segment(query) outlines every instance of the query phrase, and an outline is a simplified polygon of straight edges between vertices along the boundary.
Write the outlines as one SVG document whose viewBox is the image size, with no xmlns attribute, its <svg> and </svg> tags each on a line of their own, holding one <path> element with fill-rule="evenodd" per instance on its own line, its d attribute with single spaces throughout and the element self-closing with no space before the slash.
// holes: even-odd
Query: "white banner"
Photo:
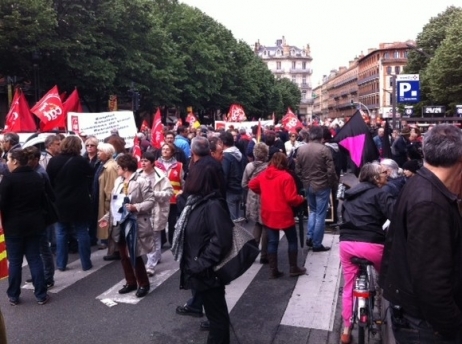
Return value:
<svg viewBox="0 0 462 344">
<path fill-rule="evenodd" d="M 258 121 L 251 121 L 235 122 L 219 121 L 215 121 L 215 130 L 218 130 L 223 128 L 227 131 L 231 125 L 232 126 L 237 130 L 244 128 L 245 128 L 248 133 L 250 133 L 253 126 L 258 126 Z M 273 120 L 266 120 L 264 121 L 260 121 L 261 123 L 261 127 L 264 128 L 267 126 L 275 125 L 274 124 Z"/>
<path fill-rule="evenodd" d="M 68 112 L 68 128 L 78 134 L 83 133 L 87 136 L 93 135 L 101 141 L 111 135 L 111 129 L 117 129 L 120 136 L 126 141 L 126 148 L 132 147 L 133 145 L 134 138 L 137 132 L 134 116 L 132 111 L 116 111 L 112 112 L 90 113 L 82 113 Z"/>
</svg>

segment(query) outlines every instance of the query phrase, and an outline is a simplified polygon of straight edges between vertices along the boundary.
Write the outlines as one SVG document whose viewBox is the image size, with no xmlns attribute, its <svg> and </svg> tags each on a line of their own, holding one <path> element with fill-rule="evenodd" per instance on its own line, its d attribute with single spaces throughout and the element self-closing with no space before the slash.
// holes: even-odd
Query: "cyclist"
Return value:
<svg viewBox="0 0 462 344">
<path fill-rule="evenodd" d="M 360 268 L 349 261 L 353 257 L 363 258 L 373 262 L 375 269 L 379 272 L 386 234 L 381 226 L 390 218 L 395 199 L 391 194 L 381 189 L 387 182 L 387 172 L 386 168 L 377 163 L 367 163 L 362 168 L 359 175 L 359 184 L 345 192 L 345 198 L 342 210 L 343 222 L 340 227 L 340 256 L 344 281 L 342 301 L 342 315 L 344 326 L 341 337 L 341 342 L 346 344 L 351 342 L 351 330 L 353 310 L 353 294 L 354 280 Z"/>
</svg>

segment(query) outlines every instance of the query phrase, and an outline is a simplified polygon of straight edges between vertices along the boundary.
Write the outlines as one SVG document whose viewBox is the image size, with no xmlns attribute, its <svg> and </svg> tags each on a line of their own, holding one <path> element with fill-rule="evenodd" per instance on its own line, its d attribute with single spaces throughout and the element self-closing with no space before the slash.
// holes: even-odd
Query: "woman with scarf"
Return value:
<svg viewBox="0 0 462 344">
<path fill-rule="evenodd" d="M 176 150 L 174 145 L 170 143 L 164 143 L 161 148 L 161 155 L 155 163 L 155 166 L 164 172 L 167 176 L 173 188 L 174 193 L 170 200 L 170 208 L 168 218 L 168 240 L 170 244 L 172 244 L 173 236 L 177 219 L 177 198 L 182 192 L 184 185 L 184 167 L 182 163 L 177 161 L 174 155 Z"/>
<path fill-rule="evenodd" d="M 142 256 L 152 251 L 154 245 L 151 218 L 151 212 L 154 205 L 154 195 L 151 187 L 149 181 L 142 177 L 136 172 L 138 163 L 136 158 L 127 154 L 122 154 L 117 159 L 119 177 L 116 179 L 111 198 L 111 205 L 110 210 L 99 222 L 100 227 L 107 227 L 111 222 L 114 239 L 117 243 L 121 258 L 121 262 L 126 280 L 126 284 L 119 290 L 119 294 L 125 294 L 136 290 L 136 297 L 143 297 L 148 294 L 150 287 L 149 281 Z M 135 237 L 132 241 L 130 238 L 130 231 Z M 120 229 L 119 235 L 116 235 L 116 228 Z M 128 223 L 135 219 L 135 223 Z M 128 224 L 132 225 L 130 230 Z"/>
<path fill-rule="evenodd" d="M 232 230 L 234 226 L 229 213 L 226 201 L 220 194 L 220 177 L 213 165 L 208 164 L 200 168 L 191 168 L 184 192 L 189 195 L 184 209 L 181 214 L 176 226 L 172 250 L 175 260 L 179 261 L 181 270 L 180 283 L 180 289 L 194 289 L 198 297 L 202 298 L 205 312 L 210 324 L 207 344 L 220 343 L 225 344 L 230 342 L 230 334 L 229 329 L 230 321 L 225 296 L 225 286 L 215 275 L 213 269 L 224 257 L 232 247 Z"/>
</svg>

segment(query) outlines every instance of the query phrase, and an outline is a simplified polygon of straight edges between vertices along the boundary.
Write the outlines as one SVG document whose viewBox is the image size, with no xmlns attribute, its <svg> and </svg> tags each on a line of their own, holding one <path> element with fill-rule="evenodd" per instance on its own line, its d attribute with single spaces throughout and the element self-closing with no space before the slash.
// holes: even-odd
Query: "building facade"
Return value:
<svg viewBox="0 0 462 344">
<path fill-rule="evenodd" d="M 309 122 L 313 112 L 313 103 L 311 77 L 312 73 L 311 64 L 312 58 L 310 54 L 310 47 L 308 44 L 301 48 L 287 44 L 283 36 L 282 39 L 277 39 L 275 46 L 267 46 L 261 45 L 259 41 L 255 43 L 254 52 L 258 56 L 266 63 L 268 68 L 278 79 L 283 78 L 287 78 L 297 85 L 300 90 L 302 97 L 299 107 L 299 115 L 305 117 Z"/>
</svg>

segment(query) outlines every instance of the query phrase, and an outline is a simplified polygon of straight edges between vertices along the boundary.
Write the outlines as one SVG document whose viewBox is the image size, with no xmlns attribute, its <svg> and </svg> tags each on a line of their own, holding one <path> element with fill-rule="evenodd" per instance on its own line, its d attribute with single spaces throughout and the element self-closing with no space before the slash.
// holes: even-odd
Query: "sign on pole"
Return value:
<svg viewBox="0 0 462 344">
<path fill-rule="evenodd" d="M 396 76 L 397 92 L 397 103 L 418 103 L 420 100 L 420 87 L 419 74 L 401 74 Z"/>
</svg>

